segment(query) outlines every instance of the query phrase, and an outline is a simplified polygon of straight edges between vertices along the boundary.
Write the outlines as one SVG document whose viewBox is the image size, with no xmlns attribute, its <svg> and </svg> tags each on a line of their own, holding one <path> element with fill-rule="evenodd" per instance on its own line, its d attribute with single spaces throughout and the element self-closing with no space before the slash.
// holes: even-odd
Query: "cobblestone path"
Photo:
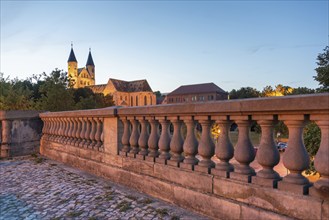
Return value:
<svg viewBox="0 0 329 220">
<path fill-rule="evenodd" d="M 206 219 L 206 218 L 175 206 L 158 200 L 125 187 L 116 184 L 108 180 L 93 176 L 86 173 L 51 160 L 31 157 L 32 158 L 19 159 L 0 161 L 0 219 L 6 220 L 13 219 L 122 219 Z"/>
</svg>

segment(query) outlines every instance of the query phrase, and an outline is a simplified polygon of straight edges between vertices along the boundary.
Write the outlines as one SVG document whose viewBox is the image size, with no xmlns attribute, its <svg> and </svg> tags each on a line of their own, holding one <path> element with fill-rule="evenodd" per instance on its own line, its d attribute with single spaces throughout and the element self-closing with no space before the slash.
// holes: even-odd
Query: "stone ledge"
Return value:
<svg viewBox="0 0 329 220">
<path fill-rule="evenodd" d="M 197 191 L 172 184 L 160 180 L 153 177 L 138 174 L 121 169 L 120 168 L 84 159 L 76 156 L 61 152 L 49 148 L 44 150 L 44 155 L 50 158 L 78 168 L 96 175 L 108 178 L 113 181 L 130 187 L 155 197 L 188 209 L 192 211 L 200 213 L 216 219 L 246 219 L 247 214 L 258 217 L 258 219 L 290 219 L 285 216 L 244 204 L 238 201 L 234 201 L 223 197 L 219 197 L 212 194 L 205 194 Z"/>
<path fill-rule="evenodd" d="M 321 219 L 321 205 L 323 200 L 316 198 L 308 196 L 300 195 L 289 192 L 281 191 L 277 189 L 273 189 L 266 187 L 259 186 L 255 184 L 248 184 L 234 180 L 230 179 L 215 177 L 214 180 L 214 194 L 255 206 L 270 211 L 282 214 L 293 218 L 304 219 Z"/>
</svg>

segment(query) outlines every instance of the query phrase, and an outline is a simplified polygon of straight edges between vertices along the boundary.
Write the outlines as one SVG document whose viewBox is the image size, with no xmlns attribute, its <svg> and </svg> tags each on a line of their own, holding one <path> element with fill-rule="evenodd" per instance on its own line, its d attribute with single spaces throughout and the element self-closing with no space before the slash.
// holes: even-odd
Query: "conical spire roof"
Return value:
<svg viewBox="0 0 329 220">
<path fill-rule="evenodd" d="M 86 66 L 91 65 L 91 66 L 95 66 L 92 58 L 91 51 L 90 49 L 89 52 L 89 53 L 87 61 Z"/>
<path fill-rule="evenodd" d="M 68 60 L 68 62 L 77 62 L 73 49 L 73 48 L 72 46 L 71 50 Z"/>
</svg>

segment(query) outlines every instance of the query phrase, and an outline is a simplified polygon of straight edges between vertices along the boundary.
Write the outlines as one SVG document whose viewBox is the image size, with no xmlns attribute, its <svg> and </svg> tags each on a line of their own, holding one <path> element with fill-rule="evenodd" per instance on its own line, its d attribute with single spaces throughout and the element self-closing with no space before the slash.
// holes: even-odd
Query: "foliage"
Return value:
<svg viewBox="0 0 329 220">
<path fill-rule="evenodd" d="M 272 86 L 268 86 L 264 87 L 264 88 L 261 94 L 264 97 L 279 96 L 283 96 L 291 94 L 294 89 L 288 86 L 284 86 L 281 84 L 279 84 L 275 86 L 275 89 L 272 88 Z"/>
<path fill-rule="evenodd" d="M 304 140 L 304 144 L 310 157 L 310 167 L 307 171 L 306 169 L 306 174 L 314 174 L 317 172 L 316 171 L 314 167 L 314 158 L 320 146 L 321 136 L 321 131 L 319 127 L 314 123 L 316 122 L 310 122 L 304 129 L 304 135 L 303 133 Z"/>
<path fill-rule="evenodd" d="M 319 92 L 329 92 L 329 46 L 326 46 L 323 53 L 320 53 L 317 57 L 317 62 L 316 62 L 318 66 L 315 70 L 317 73 L 317 74 L 314 78 L 319 84 L 320 85 Z"/>
<path fill-rule="evenodd" d="M 286 95 L 293 95 L 308 94 L 312 94 L 316 92 L 316 90 L 315 89 L 311 89 L 306 87 L 297 87 L 299 88 L 294 88 L 292 92 L 289 94 Z"/>
<path fill-rule="evenodd" d="M 52 111 L 60 111 L 80 109 L 102 108 L 114 105 L 113 97 L 111 95 L 95 94 L 88 88 L 76 89 L 70 88 L 71 82 L 67 77 L 67 73 L 57 69 L 56 69 L 48 75 L 44 73 L 38 75 L 34 75 L 25 80 L 17 80 L 19 79 L 10 80 L 8 76 L 6 79 L 2 73 L 0 73 L 0 110 L 26 110 L 28 109 Z"/>
<path fill-rule="evenodd" d="M 155 91 L 154 93 L 158 99 L 159 98 L 162 96 L 162 95 L 160 91 Z"/>
<path fill-rule="evenodd" d="M 0 73 L 0 106 L 0 110 L 25 110 L 32 109 L 33 107 L 33 100 L 31 100 L 33 92 L 27 87 L 17 79 L 11 80 L 7 77 L 8 78 L 4 78 L 2 73 Z M 16 84 L 20 84 L 19 86 Z"/>
<path fill-rule="evenodd" d="M 243 87 L 237 90 L 233 89 L 229 94 L 230 99 L 238 99 L 251 98 L 255 98 L 260 97 L 260 92 L 257 90 L 253 88 L 249 87 Z"/>
<path fill-rule="evenodd" d="M 55 69 L 49 76 L 45 75 L 45 81 L 40 87 L 39 92 L 41 93 L 41 97 L 37 104 L 37 108 L 41 110 L 59 111 L 72 110 L 74 109 L 73 91 L 67 88 L 69 82 L 65 72 Z"/>
</svg>

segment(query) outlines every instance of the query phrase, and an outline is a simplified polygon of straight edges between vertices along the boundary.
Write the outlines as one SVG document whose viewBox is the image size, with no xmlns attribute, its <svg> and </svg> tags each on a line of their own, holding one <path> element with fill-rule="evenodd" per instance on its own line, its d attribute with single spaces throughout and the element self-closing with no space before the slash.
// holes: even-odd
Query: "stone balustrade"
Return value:
<svg viewBox="0 0 329 220">
<path fill-rule="evenodd" d="M 111 114 L 106 115 L 98 113 L 101 111 L 95 110 L 91 110 L 72 112 L 59 113 L 59 112 L 50 113 L 46 113 L 42 114 L 42 119 L 44 123 L 42 140 L 46 144 L 51 142 L 73 146 L 81 148 L 85 148 L 98 151 L 104 151 L 104 138 L 103 134 L 104 128 L 104 118 L 109 117 L 113 117 L 115 109 L 109 107 Z"/>
<path fill-rule="evenodd" d="M 245 204 L 252 205 L 265 211 L 261 216 L 266 217 L 269 211 L 280 214 L 272 218 L 286 216 L 297 218 L 322 218 L 329 215 L 329 209 L 324 206 L 329 204 L 329 94 L 312 95 L 220 101 L 216 102 L 121 108 L 117 107 L 105 109 L 40 114 L 45 125 L 43 131 L 43 150 L 45 155 L 59 159 L 54 152 L 62 147 L 51 147 L 55 143 L 65 146 L 101 151 L 97 155 L 101 157 L 97 162 L 100 170 L 78 166 L 106 176 L 114 180 L 136 188 L 140 190 L 186 207 L 195 207 L 198 211 L 213 217 L 225 216 L 229 218 L 235 218 L 234 214 L 230 215 L 219 209 L 209 211 L 207 206 L 201 204 L 189 189 L 196 189 L 201 199 L 206 195 L 218 204 L 218 196 L 229 199 L 241 204 L 238 218 L 246 218 L 241 210 L 246 209 Z M 309 158 L 303 142 L 303 128 L 311 121 L 315 121 L 321 130 L 321 146 L 315 158 L 315 167 L 322 177 L 313 184 L 302 173 L 309 167 Z M 274 169 L 281 159 L 274 140 L 274 126 L 280 120 L 287 125 L 289 132 L 288 147 L 282 158 L 284 165 L 289 172 L 287 176 L 281 176 Z M 256 152 L 250 138 L 250 129 L 252 122 L 257 122 L 262 130 L 260 143 Z M 299 207 L 307 201 L 312 201 L 320 207 L 319 215 L 311 214 Z M 165 195 L 152 186 L 148 189 L 138 177 L 158 184 L 175 195 Z M 233 123 L 237 124 L 239 133 L 237 143 L 233 146 L 229 137 L 229 131 Z M 171 191 L 174 185 L 167 189 L 165 185 L 170 182 L 184 188 L 183 200 Z M 213 140 L 210 129 L 213 123 L 219 124 L 220 131 L 217 141 Z M 289 204 L 276 197 L 286 197 L 286 192 L 297 205 Z M 255 160 L 262 168 L 256 171 L 250 164 Z M 275 201 L 285 203 L 288 207 L 268 205 Z M 66 151 L 73 158 L 86 157 Z M 196 135 L 196 127 L 200 127 L 200 134 Z M 248 212 L 256 213 L 248 205 Z M 206 203 L 210 208 L 215 205 Z M 272 199 L 264 198 L 264 194 Z M 247 193 L 242 196 L 240 191 Z M 77 162 L 71 162 L 72 166 Z M 106 168 L 99 164 L 105 164 Z"/>
</svg>

